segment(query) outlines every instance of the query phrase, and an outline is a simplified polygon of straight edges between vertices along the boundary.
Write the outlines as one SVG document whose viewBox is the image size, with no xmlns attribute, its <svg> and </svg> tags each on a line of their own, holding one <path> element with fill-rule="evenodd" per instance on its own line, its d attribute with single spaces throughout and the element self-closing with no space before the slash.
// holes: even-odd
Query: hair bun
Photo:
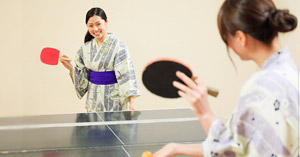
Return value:
<svg viewBox="0 0 300 157">
<path fill-rule="evenodd" d="M 272 11 L 269 16 L 269 23 L 271 27 L 275 30 L 279 32 L 288 32 L 294 30 L 297 26 L 297 18 L 293 15 L 289 13 L 289 10 L 279 10 L 277 9 Z"/>
</svg>

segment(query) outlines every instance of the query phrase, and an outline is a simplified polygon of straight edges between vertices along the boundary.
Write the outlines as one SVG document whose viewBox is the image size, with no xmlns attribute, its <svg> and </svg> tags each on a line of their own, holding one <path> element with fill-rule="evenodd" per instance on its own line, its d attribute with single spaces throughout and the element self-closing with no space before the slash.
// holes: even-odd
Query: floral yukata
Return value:
<svg viewBox="0 0 300 157">
<path fill-rule="evenodd" d="M 294 62 L 291 58 L 287 47 L 269 57 L 265 62 L 261 69 L 250 78 L 242 88 L 238 104 L 232 116 L 225 126 L 220 120 L 215 120 L 210 128 L 207 138 L 202 144 L 202 148 L 205 156 L 219 156 L 242 157 L 246 156 L 253 157 L 287 157 L 299 155 L 299 105 L 299 70 Z"/>
<path fill-rule="evenodd" d="M 128 110 L 129 108 L 128 101 L 129 103 L 129 96 L 136 97 L 140 95 L 136 79 L 132 61 L 127 48 L 125 44 L 116 38 L 113 34 L 109 33 L 108 35 L 100 47 L 98 48 L 97 42 L 95 38 L 90 41 L 85 43 L 78 51 L 75 57 L 75 62 L 76 66 L 74 66 L 73 73 L 70 74 L 76 90 L 77 96 L 81 99 L 87 92 L 86 108 L 88 112 L 113 111 Z M 90 81 L 90 76 L 91 72 L 111 72 L 115 75 L 116 83 L 110 84 L 95 84 Z"/>
</svg>

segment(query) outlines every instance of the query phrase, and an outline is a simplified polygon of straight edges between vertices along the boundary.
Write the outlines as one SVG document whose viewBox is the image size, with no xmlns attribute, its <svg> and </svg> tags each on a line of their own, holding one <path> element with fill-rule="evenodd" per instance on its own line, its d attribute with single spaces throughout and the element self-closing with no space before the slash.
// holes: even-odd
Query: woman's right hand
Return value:
<svg viewBox="0 0 300 157">
<path fill-rule="evenodd" d="M 60 57 L 60 61 L 64 66 L 65 67 L 72 73 L 73 71 L 73 67 L 71 63 L 71 60 L 68 56 L 64 55 L 63 55 Z"/>
<path fill-rule="evenodd" d="M 208 94 L 207 88 L 202 80 L 199 78 L 192 79 L 187 76 L 183 73 L 178 71 L 177 73 L 176 71 L 176 76 L 183 81 L 186 85 L 176 81 L 172 83 L 174 86 L 179 89 L 179 90 L 178 94 L 182 97 L 189 101 L 190 103 L 193 107 L 196 114 L 199 118 L 206 132 L 208 133 L 209 128 L 212 123 L 216 118 L 212 111 L 211 110 L 209 105 L 208 102 L 207 94 Z"/>
</svg>

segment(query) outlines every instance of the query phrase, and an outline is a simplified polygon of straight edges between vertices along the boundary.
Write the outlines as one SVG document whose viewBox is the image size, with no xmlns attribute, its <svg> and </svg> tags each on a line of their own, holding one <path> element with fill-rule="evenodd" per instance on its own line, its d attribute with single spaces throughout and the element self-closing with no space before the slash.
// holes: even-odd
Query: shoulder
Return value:
<svg viewBox="0 0 300 157">
<path fill-rule="evenodd" d="M 265 103 L 274 99 L 284 100 L 289 99 L 294 99 L 297 95 L 298 91 L 297 90 L 298 83 L 297 78 L 289 76 L 290 75 L 294 75 L 289 73 L 284 74 L 281 70 L 262 70 L 258 72 L 257 72 L 243 85 L 238 103 L 238 108 L 244 108 L 246 104 L 247 105 L 255 104 L 258 105 L 261 103 Z"/>
<path fill-rule="evenodd" d="M 117 38 L 116 37 L 118 47 L 121 49 L 127 49 L 127 47 L 125 43 L 121 40 Z"/>
<path fill-rule="evenodd" d="M 120 48 L 122 48 L 127 49 L 127 47 L 125 43 L 123 41 L 119 40 L 119 44 Z"/>
<path fill-rule="evenodd" d="M 282 85 L 281 83 L 288 81 L 284 79 L 283 80 L 282 76 L 275 71 L 271 70 L 263 70 L 265 71 L 261 71 L 257 72 L 250 77 L 243 86 L 241 92 L 241 96 L 248 95 L 250 94 L 248 93 L 257 93 L 254 95 L 258 95 L 264 93 L 273 93 L 281 91 L 280 89 Z"/>
<path fill-rule="evenodd" d="M 88 47 L 90 47 L 93 42 L 94 39 L 95 41 L 94 37 L 93 39 L 87 42 L 86 42 L 79 47 L 79 51 L 80 49 L 81 51 L 87 48 Z"/>
<path fill-rule="evenodd" d="M 117 56 L 128 56 L 129 55 L 129 51 L 125 43 L 122 41 L 118 39 L 117 40 L 117 48 L 118 46 L 117 52 Z"/>
<path fill-rule="evenodd" d="M 110 40 L 116 43 L 117 46 L 121 49 L 127 49 L 127 47 L 125 43 L 113 34 L 111 33 L 109 33 L 109 40 Z"/>
<path fill-rule="evenodd" d="M 81 45 L 77 51 L 77 56 L 83 57 L 91 47 L 91 45 L 94 39 L 93 39 L 89 41 L 84 43 L 84 44 Z"/>
<path fill-rule="evenodd" d="M 238 106 L 237 107 L 238 110 L 245 109 L 246 106 L 255 102 L 261 101 L 263 99 L 271 95 L 269 94 L 267 79 L 268 81 L 267 77 L 264 76 L 268 74 L 266 74 L 260 71 L 255 73 L 244 83 L 244 84 L 241 90 L 238 102 Z"/>
<path fill-rule="evenodd" d="M 92 44 L 95 39 L 94 37 L 93 39 L 92 39 L 89 41 L 84 43 L 81 47 L 82 48 L 86 47 Z"/>
<path fill-rule="evenodd" d="M 288 88 L 297 88 L 298 83 L 299 79 L 298 76 L 299 70 L 295 65 L 293 61 L 290 57 L 288 53 L 286 53 L 281 56 L 283 57 L 279 57 L 274 61 L 272 61 L 269 65 L 264 67 L 257 72 L 253 74 L 249 80 L 245 83 L 242 89 L 242 93 L 248 93 L 249 90 L 265 89 L 272 93 L 277 92 L 282 92 Z"/>
</svg>

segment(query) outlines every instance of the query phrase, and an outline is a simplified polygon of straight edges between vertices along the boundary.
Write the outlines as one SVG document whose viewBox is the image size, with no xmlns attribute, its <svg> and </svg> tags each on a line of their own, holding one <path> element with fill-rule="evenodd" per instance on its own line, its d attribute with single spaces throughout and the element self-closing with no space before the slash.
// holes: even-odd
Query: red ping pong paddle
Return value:
<svg viewBox="0 0 300 157">
<path fill-rule="evenodd" d="M 178 90 L 177 88 L 173 86 L 173 81 L 177 81 L 183 83 L 181 84 L 185 84 L 176 75 L 176 71 L 180 71 L 182 72 L 189 77 L 192 78 L 192 72 L 190 68 L 185 64 L 177 60 L 168 58 L 159 58 L 147 64 L 145 69 L 144 70 L 142 75 L 142 79 L 143 83 L 148 90 L 154 94 L 155 94 L 162 97 L 169 98 L 176 98 L 180 97 L 178 94 Z M 212 96 L 217 97 L 219 92 L 215 89 L 210 87 L 207 87 L 208 91 L 208 94 Z"/>
<path fill-rule="evenodd" d="M 60 51 L 57 49 L 49 47 L 46 47 L 42 49 L 40 56 L 41 61 L 46 64 L 51 65 L 57 65 L 60 58 Z M 71 61 L 71 59 L 65 58 L 63 58 L 64 60 Z"/>
</svg>

